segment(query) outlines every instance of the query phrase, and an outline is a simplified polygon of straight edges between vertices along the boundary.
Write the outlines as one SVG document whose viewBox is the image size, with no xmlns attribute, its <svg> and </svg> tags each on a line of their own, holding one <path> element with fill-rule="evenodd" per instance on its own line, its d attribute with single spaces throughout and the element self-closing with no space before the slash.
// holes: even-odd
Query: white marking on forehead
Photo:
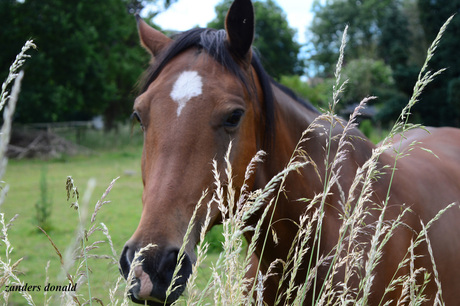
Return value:
<svg viewBox="0 0 460 306">
<path fill-rule="evenodd" d="M 202 94 L 202 77 L 195 71 L 183 71 L 180 75 L 174 84 L 172 90 L 170 94 L 171 98 L 178 104 L 177 112 L 177 116 L 180 116 L 182 110 L 185 106 L 188 101 L 192 98 L 198 96 Z"/>
</svg>

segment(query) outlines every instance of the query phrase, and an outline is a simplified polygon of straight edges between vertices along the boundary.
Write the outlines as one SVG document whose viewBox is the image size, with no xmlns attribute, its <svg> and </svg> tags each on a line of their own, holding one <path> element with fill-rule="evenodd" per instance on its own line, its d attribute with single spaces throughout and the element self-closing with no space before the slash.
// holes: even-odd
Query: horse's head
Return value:
<svg viewBox="0 0 460 306">
<path fill-rule="evenodd" d="M 166 293 L 178 260 L 178 253 L 194 209 L 204 190 L 213 187 L 212 160 L 222 161 L 231 141 L 233 147 L 231 160 L 237 187 L 242 185 L 246 167 L 259 148 L 267 132 L 259 127 L 265 124 L 259 100 L 263 94 L 253 64 L 254 60 L 251 49 L 254 33 L 254 15 L 250 0 L 236 0 L 228 12 L 225 31 L 194 29 L 180 35 L 173 41 L 138 18 L 138 27 L 141 43 L 154 56 L 154 62 L 147 74 L 142 94 L 134 101 L 134 115 L 140 123 L 144 133 L 144 144 L 142 160 L 142 175 L 144 187 L 142 215 L 137 229 L 125 246 L 120 261 L 122 272 L 127 278 L 135 253 L 150 243 L 156 245 L 142 254 L 143 263 L 134 269 L 135 285 L 131 291 L 134 301 L 148 300 L 152 303 L 170 303 L 176 300 L 183 291 L 194 261 L 194 247 L 197 242 L 201 225 L 206 215 L 205 207 L 198 212 L 179 272 L 180 277 L 175 282 L 175 290 L 167 297 Z M 220 214 L 216 207 L 211 213 L 212 222 L 216 222 Z"/>
</svg>

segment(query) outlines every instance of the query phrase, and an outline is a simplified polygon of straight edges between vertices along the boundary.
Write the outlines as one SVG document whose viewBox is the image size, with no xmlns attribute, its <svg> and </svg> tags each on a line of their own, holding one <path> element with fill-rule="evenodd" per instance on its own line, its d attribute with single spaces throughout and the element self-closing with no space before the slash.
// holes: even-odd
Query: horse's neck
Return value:
<svg viewBox="0 0 460 306">
<path fill-rule="evenodd" d="M 302 198 L 311 199 L 324 191 L 324 182 L 327 178 L 327 171 L 331 172 L 331 167 L 327 168 L 325 160 L 329 150 L 329 164 L 335 159 L 340 136 L 343 132 L 343 126 L 337 122 L 332 128 L 330 121 L 326 120 L 318 120 L 319 114 L 310 110 L 290 97 L 274 85 L 276 121 L 274 140 L 264 162 L 258 167 L 256 174 L 255 189 L 263 188 L 272 178 L 286 167 L 293 156 L 304 131 L 309 130 L 300 146 L 304 154 L 294 159 L 298 161 L 307 161 L 307 165 L 297 171 L 293 171 L 287 176 L 283 186 L 279 188 L 280 193 L 276 203 L 271 202 L 270 216 L 263 225 L 264 230 L 270 233 L 269 227 L 273 231 L 283 234 L 284 240 L 274 243 L 275 240 L 268 242 L 272 249 L 272 253 L 262 255 L 262 246 L 257 246 L 256 253 L 259 258 L 263 258 L 262 263 L 267 268 L 274 259 L 286 257 L 292 240 L 297 232 L 300 216 L 304 214 L 309 201 L 298 201 Z M 350 188 L 357 169 L 365 163 L 371 155 L 373 146 L 357 129 L 351 129 L 346 135 L 355 136 L 346 139 L 351 143 L 343 148 L 348 151 L 333 171 L 340 169 L 340 182 L 335 184 L 332 189 L 328 191 L 329 195 L 325 206 L 326 214 L 330 216 L 337 214 L 337 205 Z M 337 222 L 328 222 L 322 233 L 338 232 Z M 250 222 L 256 222 L 261 215 L 255 214 Z M 322 247 L 331 249 L 327 242 L 323 242 Z M 269 218 L 271 225 L 267 223 Z M 249 234 L 247 239 L 251 239 Z"/>
<path fill-rule="evenodd" d="M 325 171 L 326 151 L 329 151 L 329 162 L 333 161 L 337 148 L 338 140 L 343 132 L 343 125 L 336 122 L 332 125 L 328 120 L 317 120 L 319 114 L 310 110 L 290 97 L 277 87 L 273 86 L 275 100 L 276 124 L 275 138 L 265 164 L 262 168 L 258 177 L 259 188 L 264 186 L 272 177 L 284 169 L 293 155 L 295 149 L 298 145 L 304 131 L 309 129 L 308 133 L 304 136 L 307 140 L 300 146 L 306 153 L 308 160 L 311 164 L 302 169 L 302 176 L 293 178 L 297 183 L 291 193 L 292 198 L 296 196 L 302 197 L 313 196 L 323 191 L 323 182 Z M 340 166 L 352 180 L 358 167 L 363 165 L 371 155 L 374 146 L 356 129 L 352 129 L 347 132 L 347 140 L 352 144 L 345 148 L 348 152 L 346 158 L 340 162 Z M 343 180 L 345 185 L 348 185 L 346 176 Z M 316 127 L 312 127 L 313 121 Z M 330 144 L 330 150 L 326 148 Z"/>
</svg>

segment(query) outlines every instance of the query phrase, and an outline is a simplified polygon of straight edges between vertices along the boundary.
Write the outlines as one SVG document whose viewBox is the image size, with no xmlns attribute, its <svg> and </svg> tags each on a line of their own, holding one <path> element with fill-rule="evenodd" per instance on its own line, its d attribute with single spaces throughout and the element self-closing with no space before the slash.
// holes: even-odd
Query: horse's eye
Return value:
<svg viewBox="0 0 460 306">
<path fill-rule="evenodd" d="M 134 111 L 131 115 L 131 119 L 134 125 L 134 121 L 135 121 L 140 124 L 141 129 L 144 130 L 144 129 L 140 116 L 138 112 Z"/>
<path fill-rule="evenodd" d="M 226 118 L 224 123 L 224 127 L 231 128 L 237 127 L 244 113 L 244 110 L 240 109 L 236 109 L 238 110 L 235 110 Z"/>
</svg>

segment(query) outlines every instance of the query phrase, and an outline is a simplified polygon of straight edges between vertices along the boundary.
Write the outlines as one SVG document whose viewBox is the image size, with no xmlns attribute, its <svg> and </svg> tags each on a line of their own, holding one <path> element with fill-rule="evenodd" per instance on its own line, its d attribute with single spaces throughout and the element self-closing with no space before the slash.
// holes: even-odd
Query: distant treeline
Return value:
<svg viewBox="0 0 460 306">
<path fill-rule="evenodd" d="M 276 79 L 295 90 L 316 105 L 325 106 L 331 98 L 333 74 L 338 56 L 341 36 L 345 26 L 349 25 L 347 47 L 342 77 L 350 79 L 347 90 L 342 97 L 341 107 L 356 103 L 368 95 L 375 95 L 379 98 L 374 102 L 378 111 L 375 120 L 385 124 L 394 121 L 411 93 L 429 45 L 446 19 L 460 10 L 460 0 L 352 0 L 314 1 L 313 7 L 314 19 L 307 32 L 307 43 L 304 47 L 293 40 L 295 32 L 288 24 L 284 13 L 274 0 L 255 1 L 256 17 L 256 35 L 254 44 L 268 72 Z M 0 0 L 0 76 L 3 80 L 10 64 L 25 41 L 31 37 L 39 47 L 26 65 L 26 71 L 15 120 L 22 123 L 85 120 L 102 114 L 109 129 L 119 120 L 129 116 L 136 90 L 135 85 L 149 61 L 149 56 L 139 45 L 135 20 L 132 13 L 141 9 L 147 3 L 161 4 L 165 9 L 173 0 L 106 0 L 102 1 L 50 0 Z M 430 85 L 422 96 L 422 100 L 412 111 L 416 120 L 424 124 L 435 126 L 443 125 L 460 126 L 460 22 L 460 17 L 456 16 L 449 26 L 431 63 L 430 70 L 448 69 Z M 223 0 L 216 7 L 217 17 L 208 26 L 217 28 L 222 27 L 224 15 L 232 0 Z"/>
<path fill-rule="evenodd" d="M 344 77 L 351 79 L 347 90 L 343 97 L 344 104 L 356 103 L 369 94 L 378 96 L 376 103 L 379 109 L 377 119 L 386 124 L 395 120 L 411 94 L 419 72 L 425 58 L 427 49 L 434 39 L 443 23 L 451 16 L 460 12 L 460 0 L 368 0 L 364 1 L 348 0 L 336 0 L 334 1 L 315 1 L 313 8 L 315 16 L 310 28 L 311 42 L 315 47 L 309 62 L 316 68 L 315 75 L 324 78 L 332 77 L 337 59 L 340 37 L 345 25 L 349 24 L 347 47 L 345 59 Z M 435 71 L 444 68 L 448 69 L 429 85 L 419 102 L 412 111 L 417 121 L 425 125 L 438 126 L 443 125 L 460 126 L 460 16 L 455 16 L 444 35 L 437 51 L 430 63 L 429 70 Z"/>
</svg>

